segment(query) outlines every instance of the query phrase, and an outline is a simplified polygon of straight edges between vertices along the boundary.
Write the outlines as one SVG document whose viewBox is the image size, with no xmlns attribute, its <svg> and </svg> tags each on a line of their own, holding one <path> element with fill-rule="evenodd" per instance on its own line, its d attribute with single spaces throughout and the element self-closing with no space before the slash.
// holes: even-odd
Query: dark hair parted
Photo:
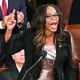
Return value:
<svg viewBox="0 0 80 80">
<path fill-rule="evenodd" d="M 58 41 L 63 41 L 63 36 L 65 36 L 64 29 L 65 25 L 64 22 L 61 11 L 59 9 L 56 5 L 52 4 L 45 4 L 47 5 L 43 5 L 38 8 L 32 20 L 32 27 L 36 27 L 37 31 L 36 32 L 36 36 L 34 38 L 34 42 L 37 47 L 38 47 L 44 44 L 45 38 L 45 21 L 46 11 L 48 6 L 53 6 L 51 7 L 55 8 L 55 11 L 56 9 L 58 16 L 59 14 L 59 22 L 57 31 L 55 33 L 55 39 L 60 40 Z"/>
</svg>

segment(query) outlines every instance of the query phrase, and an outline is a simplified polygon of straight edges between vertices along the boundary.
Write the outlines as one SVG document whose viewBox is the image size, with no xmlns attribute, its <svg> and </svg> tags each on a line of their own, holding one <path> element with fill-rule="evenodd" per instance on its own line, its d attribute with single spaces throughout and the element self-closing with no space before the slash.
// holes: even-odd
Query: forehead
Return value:
<svg viewBox="0 0 80 80">
<path fill-rule="evenodd" d="M 48 14 L 57 14 L 57 12 L 55 8 L 51 6 L 48 6 L 46 12 Z"/>
</svg>

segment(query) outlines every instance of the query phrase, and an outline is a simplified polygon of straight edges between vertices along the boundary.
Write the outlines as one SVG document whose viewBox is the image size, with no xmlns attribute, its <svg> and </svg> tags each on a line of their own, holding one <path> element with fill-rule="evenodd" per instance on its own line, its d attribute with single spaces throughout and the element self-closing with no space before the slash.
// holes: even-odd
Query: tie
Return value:
<svg viewBox="0 0 80 80">
<path fill-rule="evenodd" d="M 7 14 L 7 5 L 5 0 L 3 0 L 2 3 L 2 9 L 3 19 L 4 21 L 4 18 Z"/>
</svg>

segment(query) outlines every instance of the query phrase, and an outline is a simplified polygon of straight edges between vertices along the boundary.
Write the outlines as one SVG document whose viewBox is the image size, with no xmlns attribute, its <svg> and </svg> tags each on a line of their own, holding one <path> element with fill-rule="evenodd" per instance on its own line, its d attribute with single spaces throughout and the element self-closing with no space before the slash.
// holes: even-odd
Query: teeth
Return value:
<svg viewBox="0 0 80 80">
<path fill-rule="evenodd" d="M 56 23 L 51 23 L 54 24 L 56 25 Z"/>
</svg>

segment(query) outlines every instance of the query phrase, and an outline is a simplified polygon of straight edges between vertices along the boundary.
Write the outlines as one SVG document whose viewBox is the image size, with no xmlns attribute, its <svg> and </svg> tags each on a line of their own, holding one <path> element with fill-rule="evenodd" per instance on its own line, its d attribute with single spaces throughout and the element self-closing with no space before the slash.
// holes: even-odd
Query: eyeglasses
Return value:
<svg viewBox="0 0 80 80">
<path fill-rule="evenodd" d="M 49 19 L 53 19 L 54 16 L 54 19 L 58 19 L 59 17 L 59 15 L 46 15 L 45 17 Z"/>
</svg>

